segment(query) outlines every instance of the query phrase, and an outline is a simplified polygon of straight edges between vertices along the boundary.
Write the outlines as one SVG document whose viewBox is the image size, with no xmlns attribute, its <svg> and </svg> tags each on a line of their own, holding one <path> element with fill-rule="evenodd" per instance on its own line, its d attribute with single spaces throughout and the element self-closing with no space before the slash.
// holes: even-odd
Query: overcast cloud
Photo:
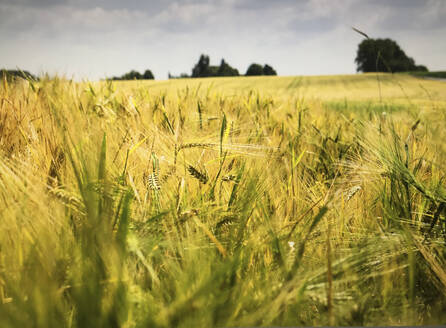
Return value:
<svg viewBox="0 0 446 328">
<path fill-rule="evenodd" d="M 269 63 L 282 75 L 355 73 L 354 59 L 357 46 L 362 37 L 349 28 L 354 25 L 372 37 L 388 37 L 396 40 L 417 63 L 425 65 L 432 70 L 445 70 L 446 1 L 442 0 L 344 0 L 340 1 L 322 0 L 166 0 L 160 1 L 126 0 L 0 0 L 0 67 L 13 69 L 17 67 L 36 73 L 45 72 L 64 74 L 69 77 L 97 79 L 114 75 L 120 75 L 132 69 L 143 71 L 149 67 L 158 79 L 166 79 L 169 70 L 172 74 L 189 73 L 201 53 L 210 54 L 212 64 L 217 65 L 222 57 L 243 74 L 251 62 Z"/>
</svg>

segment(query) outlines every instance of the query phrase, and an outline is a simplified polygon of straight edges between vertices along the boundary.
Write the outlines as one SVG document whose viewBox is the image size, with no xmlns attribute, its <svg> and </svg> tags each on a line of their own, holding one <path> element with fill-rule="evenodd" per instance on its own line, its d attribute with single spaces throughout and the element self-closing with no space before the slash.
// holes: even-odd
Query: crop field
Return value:
<svg viewBox="0 0 446 328">
<path fill-rule="evenodd" d="M 17 82 L 2 81 L 0 88 L 0 327 L 187 327 L 376 325 L 423 325 L 446 324 L 446 83 L 400 74 L 360 74 L 343 76 L 210 78 L 160 81 L 78 82 L 57 78 Z"/>
</svg>

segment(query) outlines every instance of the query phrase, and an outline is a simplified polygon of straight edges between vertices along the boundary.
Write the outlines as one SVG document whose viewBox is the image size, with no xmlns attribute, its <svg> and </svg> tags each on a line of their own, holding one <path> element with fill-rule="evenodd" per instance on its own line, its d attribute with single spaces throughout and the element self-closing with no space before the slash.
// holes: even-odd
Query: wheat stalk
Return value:
<svg viewBox="0 0 446 328">
<path fill-rule="evenodd" d="M 188 171 L 192 176 L 200 181 L 200 183 L 205 184 L 208 182 L 208 177 L 206 173 L 204 172 L 202 172 L 195 168 L 191 165 L 188 166 Z"/>
<path fill-rule="evenodd" d="M 350 188 L 346 195 L 346 200 L 348 201 L 358 192 L 362 189 L 361 186 L 357 185 L 358 186 L 352 186 L 354 187 Z"/>
<path fill-rule="evenodd" d="M 177 152 L 178 152 L 183 149 L 194 148 L 211 148 L 217 145 L 214 143 L 187 143 L 185 144 L 180 144 L 177 148 Z"/>
<path fill-rule="evenodd" d="M 147 180 L 148 184 L 150 188 L 150 189 L 155 190 L 160 190 L 161 188 L 161 186 L 159 182 L 158 176 L 155 171 L 154 173 L 148 175 Z"/>
</svg>

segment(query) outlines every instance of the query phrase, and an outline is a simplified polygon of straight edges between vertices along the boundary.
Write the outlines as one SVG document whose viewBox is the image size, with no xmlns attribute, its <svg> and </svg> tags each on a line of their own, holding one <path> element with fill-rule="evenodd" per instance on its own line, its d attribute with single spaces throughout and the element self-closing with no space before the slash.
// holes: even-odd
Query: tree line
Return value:
<svg viewBox="0 0 446 328">
<path fill-rule="evenodd" d="M 154 78 L 154 76 L 150 69 L 148 69 L 142 74 L 135 70 L 131 70 L 130 72 L 126 73 L 119 77 L 112 77 L 111 80 L 153 80 Z"/>
<path fill-rule="evenodd" d="M 395 40 L 387 39 L 375 39 L 369 38 L 364 32 L 356 31 L 367 37 L 358 46 L 355 60 L 357 72 L 415 72 L 419 75 L 428 71 L 427 67 L 423 65 L 417 65 L 412 57 L 408 57 Z M 183 73 L 178 76 L 168 74 L 169 79 L 180 78 L 197 78 L 208 77 L 239 76 L 241 75 L 237 69 L 232 67 L 222 58 L 219 66 L 210 65 L 210 59 L 208 55 L 202 54 L 197 63 L 193 66 L 191 74 Z M 267 64 L 263 65 L 256 63 L 252 63 L 248 68 L 244 76 L 258 76 L 265 75 L 269 76 L 278 75 L 273 67 Z M 126 73 L 121 76 L 109 78 L 111 80 L 144 80 L 155 79 L 151 70 L 147 69 L 142 74 L 135 70 Z M 20 78 L 37 80 L 39 78 L 26 71 L 16 70 L 8 70 L 2 69 L 0 73 L 2 80 L 5 75 L 8 79 L 13 79 Z"/>
<path fill-rule="evenodd" d="M 194 66 L 190 75 L 183 73 L 178 76 L 171 75 L 169 71 L 168 79 L 185 78 L 219 77 L 230 76 L 240 76 L 239 70 L 231 66 L 223 59 L 221 59 L 220 65 L 216 66 L 210 65 L 210 59 L 208 55 L 202 54 L 197 62 Z M 277 75 L 277 73 L 273 67 L 267 64 L 263 66 L 254 62 L 248 68 L 244 76 Z M 142 74 L 132 69 L 130 72 L 118 77 L 112 77 L 111 80 L 131 80 L 154 79 L 153 73 L 149 70 L 147 70 Z"/>
<path fill-rule="evenodd" d="M 358 45 L 355 61 L 357 72 L 387 72 L 391 73 L 402 72 L 428 72 L 427 66 L 422 65 L 417 65 L 413 58 L 409 57 L 395 41 L 389 38 L 383 39 L 374 39 L 370 38 L 364 34 L 367 38 Z M 210 65 L 210 59 L 208 55 L 202 54 L 197 62 L 192 69 L 191 76 L 184 72 L 178 76 L 168 74 L 169 79 L 180 78 L 193 78 L 212 77 L 235 76 L 240 76 L 239 71 L 231 66 L 222 58 L 219 66 Z M 278 75 L 274 68 L 267 64 L 263 66 L 257 63 L 252 63 L 246 71 L 245 76 Z M 145 79 L 144 75 L 132 71 L 118 79 Z"/>
<path fill-rule="evenodd" d="M 169 74 L 169 78 L 185 78 L 192 77 L 192 78 L 209 77 L 240 76 L 239 71 L 235 68 L 232 67 L 222 58 L 219 66 L 214 66 L 210 65 L 210 59 L 208 55 L 202 54 L 192 70 L 192 74 L 188 75 L 184 73 L 177 77 Z M 244 76 L 276 75 L 278 74 L 272 67 L 267 64 L 263 66 L 256 63 L 252 63 L 248 68 Z"/>
</svg>

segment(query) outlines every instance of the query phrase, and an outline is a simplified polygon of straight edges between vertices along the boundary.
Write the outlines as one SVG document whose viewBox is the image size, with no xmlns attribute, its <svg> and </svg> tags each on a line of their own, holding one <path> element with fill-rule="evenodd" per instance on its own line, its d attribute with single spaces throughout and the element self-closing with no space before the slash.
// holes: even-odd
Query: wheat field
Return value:
<svg viewBox="0 0 446 328">
<path fill-rule="evenodd" d="M 360 325 L 425 325 L 446 323 L 446 83 L 415 78 L 404 74 L 362 74 L 358 75 L 301 77 L 250 77 L 118 82 L 76 82 L 58 77 L 15 83 L 3 80 L 0 91 L 0 327 L 192 327 Z"/>
</svg>

